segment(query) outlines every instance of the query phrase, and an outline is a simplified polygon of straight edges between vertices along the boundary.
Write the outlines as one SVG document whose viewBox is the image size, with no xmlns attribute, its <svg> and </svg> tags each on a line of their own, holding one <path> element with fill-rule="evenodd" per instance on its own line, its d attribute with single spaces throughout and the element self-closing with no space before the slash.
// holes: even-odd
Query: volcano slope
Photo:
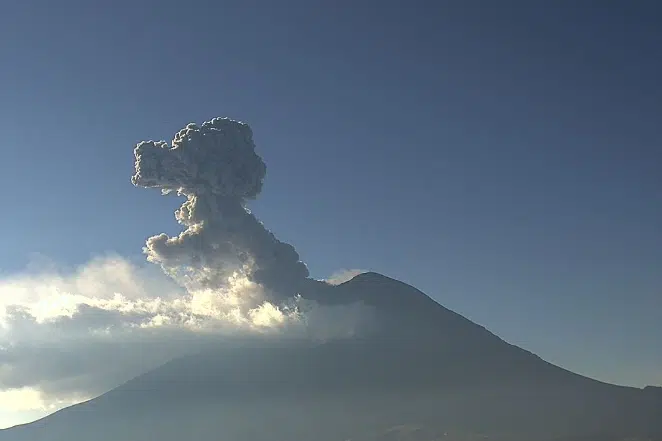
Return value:
<svg viewBox="0 0 662 441">
<path fill-rule="evenodd" d="M 507 440 L 587 440 L 662 439 L 662 393 L 656 388 L 637 389 L 606 384 L 569 372 L 504 341 L 482 327 L 445 308 L 411 286 L 375 273 L 364 273 L 337 287 L 310 280 L 301 295 L 327 305 L 361 302 L 374 308 L 375 320 L 373 330 L 358 337 L 320 343 L 247 341 L 233 344 L 220 343 L 204 353 L 177 359 L 142 375 L 93 400 L 67 408 L 31 424 L 0 431 L 1 441 L 166 441 L 193 440 L 216 441 L 385 441 L 390 440 L 431 441 L 435 439 L 474 439 L 478 436 Z"/>
</svg>

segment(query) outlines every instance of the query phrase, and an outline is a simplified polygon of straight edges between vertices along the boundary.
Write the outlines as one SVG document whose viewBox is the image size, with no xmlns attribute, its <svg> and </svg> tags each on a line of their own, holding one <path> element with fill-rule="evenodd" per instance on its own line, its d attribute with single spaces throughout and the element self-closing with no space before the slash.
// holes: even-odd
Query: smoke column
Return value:
<svg viewBox="0 0 662 441">
<path fill-rule="evenodd" d="M 161 189 L 163 194 L 175 192 L 187 199 L 175 213 L 176 219 L 186 229 L 176 237 L 169 237 L 164 233 L 149 238 L 144 249 L 149 261 L 159 264 L 169 274 L 184 283 L 190 289 L 215 289 L 226 285 L 231 277 L 242 275 L 263 286 L 271 296 L 282 299 L 295 295 L 299 286 L 309 275 L 306 265 L 302 262 L 293 246 L 279 241 L 246 207 L 246 202 L 257 197 L 261 191 L 267 168 L 261 157 L 256 154 L 251 129 L 247 124 L 226 118 L 215 118 L 199 126 L 191 123 L 174 135 L 171 147 L 164 141 L 144 141 L 135 146 L 135 173 L 131 180 L 135 186 Z"/>
</svg>

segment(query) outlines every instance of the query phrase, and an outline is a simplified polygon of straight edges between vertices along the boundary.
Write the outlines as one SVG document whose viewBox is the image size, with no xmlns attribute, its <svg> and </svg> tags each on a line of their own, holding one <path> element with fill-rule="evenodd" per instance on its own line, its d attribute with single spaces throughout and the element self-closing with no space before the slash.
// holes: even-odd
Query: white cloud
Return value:
<svg viewBox="0 0 662 441">
<path fill-rule="evenodd" d="M 39 389 L 27 387 L 17 389 L 11 389 L 0 391 L 0 412 L 7 412 L 45 411 L 54 411 L 62 407 L 73 404 L 85 398 L 80 397 L 69 399 L 63 399 L 45 398 Z"/>
<path fill-rule="evenodd" d="M 18 389 L 10 389 L 0 391 L 0 429 L 29 422 L 47 415 L 62 408 L 84 400 L 86 397 L 81 396 L 68 399 L 58 399 L 54 397 L 45 398 L 40 390 L 33 388 L 26 387 Z"/>
<path fill-rule="evenodd" d="M 357 269 L 351 269 L 347 270 L 339 270 L 332 274 L 329 278 L 325 279 L 325 282 L 332 285 L 339 285 L 348 281 L 352 279 L 358 275 L 368 272 L 367 270 Z"/>
<path fill-rule="evenodd" d="M 38 390 L 29 388 L 22 388 L 20 389 L 11 389 L 4 391 L 0 391 L 0 411 L 17 411 L 40 410 L 45 407 L 45 403 L 41 398 L 41 394 Z"/>
<path fill-rule="evenodd" d="M 50 268 L 41 272 L 31 272 L 0 280 L 0 408 L 11 411 L 42 409 L 53 410 L 97 395 L 147 370 L 178 356 L 200 350 L 222 338 L 248 333 L 278 335 L 283 334 L 324 339 L 352 335 L 365 311 L 358 305 L 327 307 L 302 299 L 292 299 L 289 305 L 276 305 L 263 301 L 264 293 L 260 286 L 239 275 L 230 278 L 223 289 L 186 292 L 164 275 L 147 267 L 136 266 L 123 259 L 111 256 L 95 260 L 73 271 L 65 272 Z"/>
</svg>

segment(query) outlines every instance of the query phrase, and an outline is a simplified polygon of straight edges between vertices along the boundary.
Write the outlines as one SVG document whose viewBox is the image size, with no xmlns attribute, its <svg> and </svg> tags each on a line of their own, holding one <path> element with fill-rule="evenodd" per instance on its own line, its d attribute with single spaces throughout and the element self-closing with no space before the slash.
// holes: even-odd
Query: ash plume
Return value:
<svg viewBox="0 0 662 441">
<path fill-rule="evenodd" d="M 135 146 L 135 173 L 131 180 L 135 186 L 161 189 L 163 195 L 174 192 L 187 198 L 175 214 L 176 219 L 186 230 L 172 238 L 163 233 L 149 238 L 144 249 L 149 261 L 159 264 L 165 271 L 191 289 L 215 289 L 227 284 L 229 278 L 241 274 L 264 287 L 271 296 L 282 299 L 296 295 L 298 287 L 309 275 L 306 265 L 301 261 L 294 247 L 277 239 L 246 207 L 247 201 L 256 198 L 261 191 L 266 171 L 266 164 L 256 152 L 251 129 L 247 124 L 226 118 L 215 118 L 200 125 L 191 123 L 174 135 L 171 146 L 164 141 L 144 141 Z"/>
<path fill-rule="evenodd" d="M 149 260 L 166 270 L 162 273 L 154 265 L 138 266 L 119 256 L 99 257 L 76 268 L 62 268 L 54 261 L 10 277 L 0 277 L 0 402 L 14 410 L 20 405 L 40 412 L 51 411 L 98 395 L 169 360 L 217 348 L 219 344 L 294 344 L 350 338 L 373 329 L 373 310 L 360 302 L 337 304 L 318 301 L 331 286 L 308 278 L 308 270 L 292 246 L 278 241 L 246 207 L 247 202 L 259 195 L 267 168 L 256 152 L 249 125 L 218 117 L 199 126 L 190 124 L 176 134 L 170 146 L 165 142 L 144 141 L 135 146 L 135 173 L 132 184 L 186 196 L 186 200 L 175 214 L 184 231 L 172 238 L 163 233 L 148 239 L 144 250 Z"/>
</svg>

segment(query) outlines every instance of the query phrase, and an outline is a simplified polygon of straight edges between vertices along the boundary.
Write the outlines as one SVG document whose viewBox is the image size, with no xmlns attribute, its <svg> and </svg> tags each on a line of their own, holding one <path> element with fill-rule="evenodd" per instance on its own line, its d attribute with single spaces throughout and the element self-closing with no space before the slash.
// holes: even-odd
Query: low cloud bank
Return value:
<svg viewBox="0 0 662 441">
<path fill-rule="evenodd" d="M 230 277 L 225 285 L 215 290 L 184 291 L 165 276 L 117 257 L 104 257 L 69 272 L 53 271 L 20 275 L 0 281 L 0 407 L 16 409 L 55 409 L 98 395 L 131 378 L 176 357 L 211 348 L 218 342 L 248 335 L 275 338 L 326 340 L 354 336 L 366 311 L 362 305 L 324 306 L 297 296 L 280 305 L 264 300 L 263 287 L 242 277 Z"/>
</svg>

